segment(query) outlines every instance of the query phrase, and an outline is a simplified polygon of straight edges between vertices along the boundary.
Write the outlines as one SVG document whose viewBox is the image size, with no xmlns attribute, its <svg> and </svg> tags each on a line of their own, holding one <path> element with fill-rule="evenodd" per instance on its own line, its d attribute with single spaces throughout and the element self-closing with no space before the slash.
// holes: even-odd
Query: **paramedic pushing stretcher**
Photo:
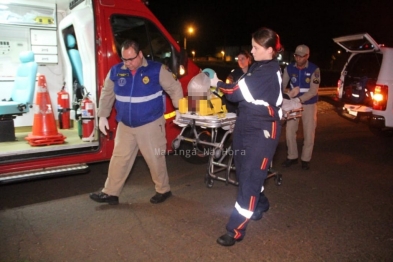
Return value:
<svg viewBox="0 0 393 262">
<path fill-rule="evenodd" d="M 282 116 L 281 105 L 283 101 L 281 87 L 281 73 L 279 65 L 275 57 L 277 53 L 282 50 L 278 35 L 269 28 L 261 28 L 252 35 L 252 51 L 255 62 L 250 68 L 247 74 L 237 82 L 233 84 L 226 84 L 215 78 L 211 80 L 211 86 L 217 86 L 224 93 L 229 101 L 239 102 L 238 115 L 233 134 L 233 151 L 237 177 L 239 184 L 237 199 L 229 220 L 226 226 L 227 233 L 217 239 L 217 243 L 224 246 L 231 246 L 245 237 L 246 227 L 250 220 L 258 220 L 262 218 L 263 213 L 269 209 L 269 202 L 263 192 L 263 184 L 268 174 L 268 170 L 277 147 L 281 130 L 280 120 Z"/>
<path fill-rule="evenodd" d="M 116 119 L 118 123 L 113 154 L 109 166 L 108 176 L 102 191 L 90 194 L 90 198 L 96 202 L 112 204 L 119 204 L 118 197 L 130 172 L 139 149 L 140 150 L 149 168 L 155 187 L 156 194 L 149 201 L 154 204 L 164 202 L 171 194 L 165 158 L 166 147 L 165 120 L 163 116 L 164 112 L 164 102 L 163 89 L 171 97 L 174 107 L 178 108 L 178 102 L 183 96 L 182 88 L 180 83 L 172 72 L 165 66 L 160 63 L 146 60 L 143 55 L 137 42 L 127 39 L 122 46 L 121 52 L 123 62 L 112 67 L 105 80 L 104 88 L 102 89 L 98 113 L 100 130 L 106 135 L 106 131 L 109 127 L 107 118 L 110 114 L 114 101 L 117 114 Z"/>
</svg>

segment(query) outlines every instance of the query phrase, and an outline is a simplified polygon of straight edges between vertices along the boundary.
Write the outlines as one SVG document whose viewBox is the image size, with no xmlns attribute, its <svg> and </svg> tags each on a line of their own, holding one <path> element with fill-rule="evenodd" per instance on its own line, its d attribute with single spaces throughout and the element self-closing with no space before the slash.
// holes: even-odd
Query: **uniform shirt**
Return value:
<svg viewBox="0 0 393 262">
<path fill-rule="evenodd" d="M 128 126 L 133 127 L 137 127 L 151 122 L 162 116 L 164 112 L 164 103 L 163 90 L 169 95 L 175 108 L 177 108 L 179 99 L 183 97 L 183 93 L 181 85 L 175 76 L 166 66 L 154 61 L 148 61 L 143 57 L 142 65 L 136 71 L 134 75 L 131 72 L 122 62 L 112 67 L 107 76 L 101 94 L 98 112 L 98 117 L 108 117 L 112 109 L 113 103 L 116 102 L 115 106 L 117 111 L 116 120 L 123 123 Z"/>
<path fill-rule="evenodd" d="M 252 64 L 247 74 L 235 84 L 226 84 L 220 81 L 216 85 L 221 88 L 229 101 L 235 102 L 239 103 L 238 109 L 240 114 L 245 114 L 263 120 L 273 121 L 281 119 L 282 112 L 280 107 L 282 103 L 281 80 L 281 71 L 278 62 L 275 60 L 269 60 L 265 61 L 259 61 Z"/>
<path fill-rule="evenodd" d="M 304 68 L 300 69 L 296 67 L 296 63 L 291 64 L 287 66 L 284 70 L 282 82 L 283 84 L 283 90 L 287 87 L 289 80 L 290 82 L 291 89 L 295 87 L 299 86 L 300 90 L 299 94 L 297 95 L 304 104 L 312 104 L 317 103 L 318 99 L 318 92 L 320 81 L 320 69 L 314 64 L 308 61 L 307 62 Z"/>
</svg>

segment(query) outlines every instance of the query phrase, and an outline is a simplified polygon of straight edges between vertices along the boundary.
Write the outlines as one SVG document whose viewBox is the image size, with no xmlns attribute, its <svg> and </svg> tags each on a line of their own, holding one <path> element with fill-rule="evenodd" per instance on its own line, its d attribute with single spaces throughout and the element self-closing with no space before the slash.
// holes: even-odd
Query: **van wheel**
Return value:
<svg viewBox="0 0 393 262">
<path fill-rule="evenodd" d="M 377 127 L 369 126 L 370 131 L 375 135 L 381 137 L 393 137 L 393 129 L 389 128 L 381 128 Z"/>
</svg>

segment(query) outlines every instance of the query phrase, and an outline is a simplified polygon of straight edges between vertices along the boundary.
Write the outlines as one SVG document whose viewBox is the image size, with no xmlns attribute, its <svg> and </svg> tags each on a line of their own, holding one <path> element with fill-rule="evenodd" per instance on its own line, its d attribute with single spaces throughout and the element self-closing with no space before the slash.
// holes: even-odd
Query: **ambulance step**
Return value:
<svg viewBox="0 0 393 262">
<path fill-rule="evenodd" d="M 13 172 L 2 174 L 0 174 L 0 184 L 4 184 L 17 182 L 36 179 L 51 177 L 58 176 L 73 175 L 78 174 L 85 173 L 89 172 L 89 166 L 85 163 L 79 163 L 81 164 L 66 165 L 47 168 L 43 168 L 19 172 Z"/>
</svg>

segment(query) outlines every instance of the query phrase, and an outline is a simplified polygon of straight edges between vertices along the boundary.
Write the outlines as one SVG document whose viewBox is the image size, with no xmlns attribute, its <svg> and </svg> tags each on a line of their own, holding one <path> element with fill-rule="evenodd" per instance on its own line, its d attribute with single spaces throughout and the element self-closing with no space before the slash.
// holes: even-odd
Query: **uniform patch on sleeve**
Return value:
<svg viewBox="0 0 393 262">
<path fill-rule="evenodd" d="M 314 77 L 313 82 L 315 84 L 320 84 L 320 72 L 319 68 L 315 70 L 314 75 L 315 79 Z"/>
<path fill-rule="evenodd" d="M 172 77 L 177 81 L 178 80 L 176 74 L 175 75 L 167 65 L 163 65 L 163 68 L 172 74 Z"/>
<path fill-rule="evenodd" d="M 319 68 L 315 70 L 314 74 L 315 78 L 318 78 L 319 80 L 320 76 L 320 72 Z"/>
</svg>

